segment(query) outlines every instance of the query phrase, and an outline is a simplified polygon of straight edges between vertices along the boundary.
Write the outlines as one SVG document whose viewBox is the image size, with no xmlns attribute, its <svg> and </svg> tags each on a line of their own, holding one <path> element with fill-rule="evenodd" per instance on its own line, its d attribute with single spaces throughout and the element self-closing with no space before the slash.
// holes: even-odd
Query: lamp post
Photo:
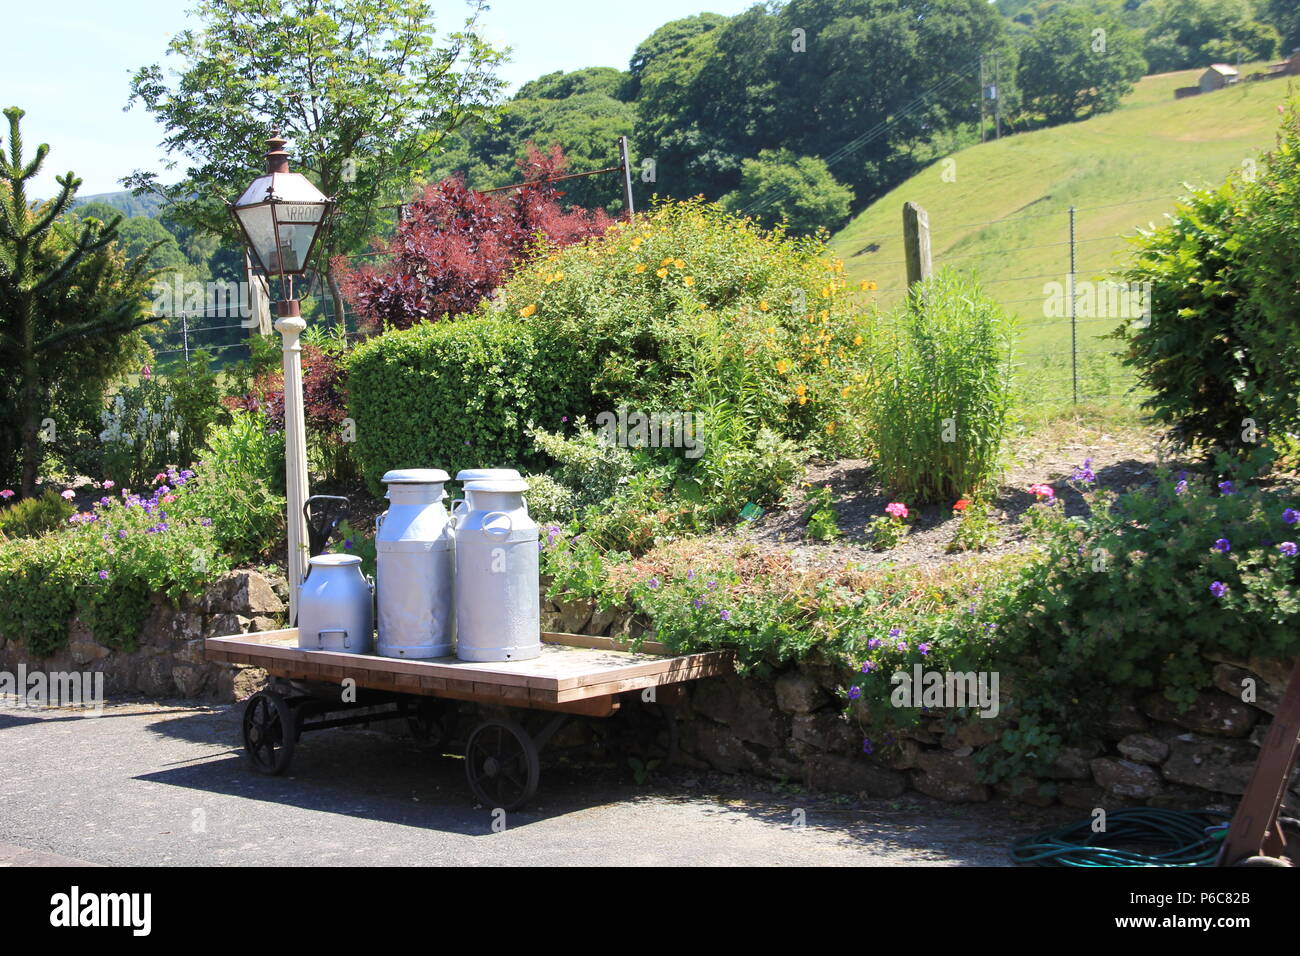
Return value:
<svg viewBox="0 0 1300 956">
<path fill-rule="evenodd" d="M 304 275 L 310 255 L 334 204 L 301 174 L 289 171 L 285 140 L 276 132 L 267 140 L 266 173 L 256 179 L 230 208 L 255 261 L 268 277 L 279 276 L 281 297 L 276 306 L 275 328 L 281 333 L 283 362 L 290 624 L 297 624 L 298 588 L 304 577 L 306 544 L 304 508 L 308 487 L 304 410 L 299 338 L 306 326 L 293 288 L 294 277 Z"/>
</svg>

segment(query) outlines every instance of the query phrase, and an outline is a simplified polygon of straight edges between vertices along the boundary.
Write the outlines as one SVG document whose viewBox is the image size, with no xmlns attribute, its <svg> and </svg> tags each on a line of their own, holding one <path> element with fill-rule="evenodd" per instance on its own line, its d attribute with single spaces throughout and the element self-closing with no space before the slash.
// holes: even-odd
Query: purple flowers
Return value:
<svg viewBox="0 0 1300 956">
<path fill-rule="evenodd" d="M 648 583 L 648 586 L 652 589 L 658 589 L 660 585 L 659 579 L 656 577 L 652 577 Z"/>
<path fill-rule="evenodd" d="M 698 609 L 703 606 L 703 600 L 699 597 L 695 597 L 692 603 L 694 607 Z"/>
<path fill-rule="evenodd" d="M 1297 553 L 1297 546 L 1295 542 L 1283 542 L 1277 546 L 1279 550 L 1285 556 L 1294 557 Z"/>
<path fill-rule="evenodd" d="M 1288 508 L 1283 511 L 1282 520 L 1289 525 L 1295 525 L 1300 519 L 1300 512 L 1294 509 Z"/>
<path fill-rule="evenodd" d="M 931 649 L 931 645 L 927 643 L 922 643 L 918 645 L 919 652 L 924 656 L 928 656 Z"/>
<path fill-rule="evenodd" d="M 867 661 L 862 664 L 861 669 L 862 673 L 868 674 L 875 670 L 878 665 L 872 661 Z"/>
<path fill-rule="evenodd" d="M 105 570 L 100 570 L 98 573 L 98 577 L 102 580 L 108 580 L 109 576 L 108 572 Z"/>
<path fill-rule="evenodd" d="M 893 639 L 897 639 L 901 636 L 902 630 L 900 627 L 892 627 L 889 632 L 889 637 Z"/>
<path fill-rule="evenodd" d="M 1091 467 L 1093 459 L 1088 457 L 1080 468 L 1076 468 L 1071 476 L 1071 480 L 1089 484 L 1095 482 L 1096 476 Z"/>
<path fill-rule="evenodd" d="M 206 517 L 200 518 L 200 525 L 206 527 L 211 526 L 213 522 L 210 518 Z"/>
<path fill-rule="evenodd" d="M 1210 586 L 1210 590 L 1213 596 L 1217 598 L 1222 598 L 1227 590 L 1227 586 L 1219 581 L 1215 581 Z"/>
<path fill-rule="evenodd" d="M 1213 547 L 1221 553 L 1228 553 L 1231 549 L 1231 545 L 1228 539 L 1224 538 L 1219 538 L 1214 543 Z"/>
<path fill-rule="evenodd" d="M 1230 495 L 1236 492 L 1232 480 L 1226 480 L 1219 483 L 1218 488 L 1223 495 Z"/>
<path fill-rule="evenodd" d="M 861 695 L 861 688 L 855 685 L 849 688 L 848 693 L 848 698 L 851 700 L 857 700 Z"/>
<path fill-rule="evenodd" d="M 871 649 L 877 649 L 883 645 L 883 639 L 879 638 L 873 638 L 868 641 L 868 647 Z"/>
<path fill-rule="evenodd" d="M 896 645 L 897 650 L 901 652 L 905 652 L 908 648 L 907 641 L 899 640 Z"/>
<path fill-rule="evenodd" d="M 1184 478 L 1179 480 L 1175 488 L 1175 493 L 1180 495 L 1186 493 L 1188 486 L 1188 481 Z"/>
<path fill-rule="evenodd" d="M 872 755 L 874 752 L 874 746 L 869 738 L 864 738 L 863 745 L 863 753 L 867 755 Z"/>
<path fill-rule="evenodd" d="M 728 609 L 724 609 L 720 611 L 720 616 L 723 621 L 729 621 L 731 618 L 731 613 Z"/>
</svg>

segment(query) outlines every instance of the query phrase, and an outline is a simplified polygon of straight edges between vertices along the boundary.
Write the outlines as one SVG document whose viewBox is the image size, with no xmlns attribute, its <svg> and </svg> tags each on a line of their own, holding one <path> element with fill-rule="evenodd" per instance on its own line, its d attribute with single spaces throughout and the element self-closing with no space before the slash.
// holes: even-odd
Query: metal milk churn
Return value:
<svg viewBox="0 0 1300 956">
<path fill-rule="evenodd" d="M 310 557 L 308 578 L 299 586 L 298 623 L 300 648 L 362 654 L 372 653 L 373 595 L 371 587 L 361 571 L 361 558 L 355 555 L 327 553 Z"/>
<path fill-rule="evenodd" d="M 472 506 L 457 518 L 456 599 L 458 642 L 457 654 L 462 660 L 482 662 L 530 659 L 541 655 L 538 544 L 538 526 L 528 515 L 523 496 L 528 484 L 519 477 L 470 481 L 464 486 Z"/>
<path fill-rule="evenodd" d="M 467 486 L 471 482 L 483 480 L 510 479 L 520 479 L 519 471 L 512 469 L 499 469 L 485 468 L 483 469 L 467 469 L 459 471 L 456 476 L 456 481 L 464 483 L 465 491 L 464 498 L 457 500 L 452 507 L 452 514 L 454 520 L 464 516 L 473 506 L 473 496 Z"/>
<path fill-rule="evenodd" d="M 389 509 L 376 519 L 378 635 L 378 654 L 387 657 L 421 659 L 452 655 L 457 637 L 454 607 L 455 537 L 446 508 L 442 503 L 444 483 L 450 480 L 446 472 L 438 469 L 391 470 L 380 479 L 388 486 Z"/>
</svg>

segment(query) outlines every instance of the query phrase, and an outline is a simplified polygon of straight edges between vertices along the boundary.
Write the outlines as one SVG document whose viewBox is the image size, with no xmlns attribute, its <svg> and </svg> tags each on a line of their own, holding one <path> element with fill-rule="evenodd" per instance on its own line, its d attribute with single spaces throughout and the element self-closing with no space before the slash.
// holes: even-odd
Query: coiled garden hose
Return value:
<svg viewBox="0 0 1300 956">
<path fill-rule="evenodd" d="M 1227 831 L 1228 814 L 1212 811 L 1184 811 L 1156 808 L 1127 808 L 1106 813 L 1104 832 L 1094 832 L 1092 819 L 1048 830 L 1016 842 L 1009 853 L 1015 863 L 1063 867 L 1179 867 L 1213 866 Z"/>
</svg>

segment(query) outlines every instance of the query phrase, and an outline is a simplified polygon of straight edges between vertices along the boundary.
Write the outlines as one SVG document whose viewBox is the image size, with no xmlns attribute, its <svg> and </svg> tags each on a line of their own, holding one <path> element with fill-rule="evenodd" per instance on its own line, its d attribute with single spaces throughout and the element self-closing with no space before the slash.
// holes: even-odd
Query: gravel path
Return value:
<svg viewBox="0 0 1300 956">
<path fill-rule="evenodd" d="M 863 802 L 806 794 L 800 788 L 679 771 L 646 788 L 623 781 L 615 771 L 576 766 L 544 769 L 537 804 L 507 816 L 504 830 L 494 833 L 492 814 L 469 798 L 460 761 L 423 751 L 409 738 L 349 727 L 304 736 L 289 777 L 267 778 L 251 772 L 238 748 L 240 706 L 111 702 L 97 719 L 71 710 L 14 710 L 12 699 L 0 703 L 0 865 L 38 865 L 47 853 L 105 865 L 340 865 L 552 864 L 571 865 L 1006 865 L 1007 844 L 1042 824 L 1022 809 L 1001 805 L 953 807 L 921 798 Z"/>
</svg>

